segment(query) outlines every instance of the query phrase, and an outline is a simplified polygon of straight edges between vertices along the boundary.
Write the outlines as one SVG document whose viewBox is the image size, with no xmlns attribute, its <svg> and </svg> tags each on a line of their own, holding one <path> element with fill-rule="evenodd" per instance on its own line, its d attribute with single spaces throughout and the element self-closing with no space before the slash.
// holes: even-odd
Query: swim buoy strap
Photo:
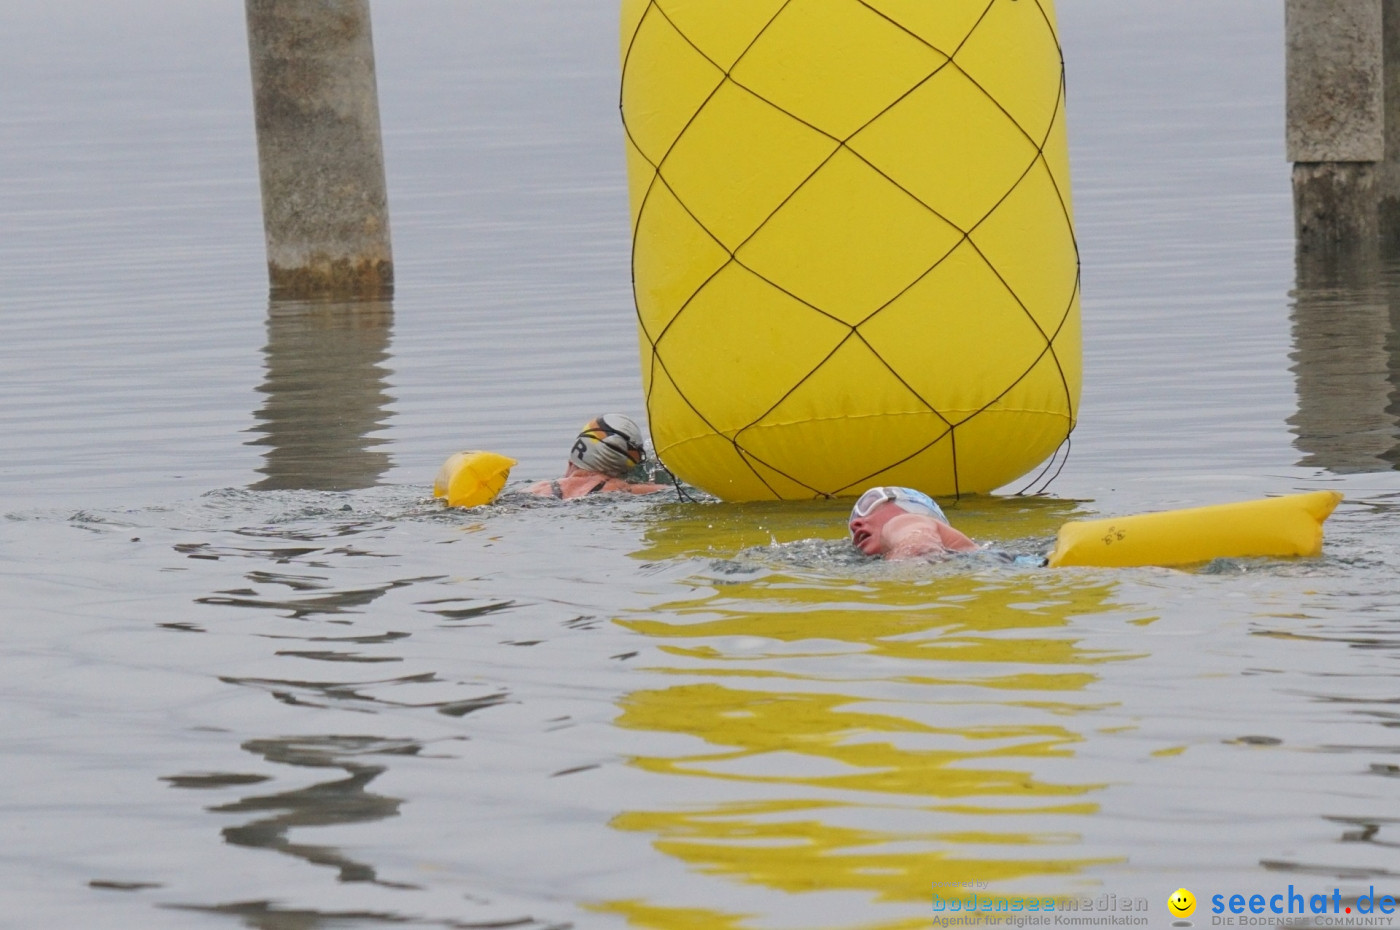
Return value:
<svg viewBox="0 0 1400 930">
<path fill-rule="evenodd" d="M 1318 491 L 1251 501 L 1087 521 L 1072 521 L 1062 526 L 1047 563 L 1051 567 L 1082 566 L 1120 567 L 1184 565 L 1219 558 L 1313 556 L 1320 554 L 1323 540 L 1323 523 L 1344 497 L 1336 491 Z"/>
</svg>

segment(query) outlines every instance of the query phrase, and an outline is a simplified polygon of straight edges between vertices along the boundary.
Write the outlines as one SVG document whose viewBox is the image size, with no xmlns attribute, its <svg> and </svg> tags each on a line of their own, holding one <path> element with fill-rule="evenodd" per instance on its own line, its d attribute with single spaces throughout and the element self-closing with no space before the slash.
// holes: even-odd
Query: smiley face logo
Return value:
<svg viewBox="0 0 1400 930">
<path fill-rule="evenodd" d="M 1193 914 L 1196 906 L 1196 901 L 1193 894 L 1187 889 L 1183 887 L 1173 892 L 1168 899 L 1168 910 L 1172 916 L 1180 918 L 1188 917 Z"/>
</svg>

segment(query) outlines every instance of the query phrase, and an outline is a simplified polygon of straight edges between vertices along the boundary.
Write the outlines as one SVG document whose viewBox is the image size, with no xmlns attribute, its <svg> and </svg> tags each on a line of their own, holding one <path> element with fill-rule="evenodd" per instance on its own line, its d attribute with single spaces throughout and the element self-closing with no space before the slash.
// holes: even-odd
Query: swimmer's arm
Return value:
<svg viewBox="0 0 1400 930">
<path fill-rule="evenodd" d="M 944 530 L 949 529 L 946 525 L 930 517 L 911 514 L 902 514 L 887 521 L 880 531 L 882 550 L 886 559 L 893 561 L 914 559 L 944 554 L 951 550 L 944 537 Z"/>
<path fill-rule="evenodd" d="M 630 483 L 624 487 L 616 489 L 639 495 L 654 493 L 673 489 L 670 485 L 648 483 Z"/>
<path fill-rule="evenodd" d="M 940 523 L 938 527 L 940 538 L 945 548 L 950 550 L 966 552 L 977 551 L 980 547 L 971 539 L 948 524 Z"/>
<path fill-rule="evenodd" d="M 591 492 L 603 491 L 610 492 L 625 492 L 635 494 L 649 494 L 672 489 L 670 485 L 641 483 L 636 484 L 628 483 L 619 479 L 610 479 L 600 486 L 596 480 L 597 475 L 580 473 L 551 480 L 539 481 L 525 489 L 527 493 L 538 496 L 569 499 L 585 496 Z"/>
</svg>

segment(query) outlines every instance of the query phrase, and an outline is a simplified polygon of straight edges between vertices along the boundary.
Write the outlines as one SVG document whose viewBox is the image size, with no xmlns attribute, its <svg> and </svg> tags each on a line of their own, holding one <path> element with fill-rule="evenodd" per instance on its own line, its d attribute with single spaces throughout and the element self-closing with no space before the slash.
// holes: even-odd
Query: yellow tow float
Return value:
<svg viewBox="0 0 1400 930">
<path fill-rule="evenodd" d="M 1324 522 L 1344 497 L 1337 491 L 1317 491 L 1257 500 L 1104 519 L 1068 522 L 1061 527 L 1047 564 L 1052 567 L 1085 566 L 1111 567 L 1168 566 L 1196 563 L 1216 558 L 1314 556 L 1321 553 Z"/>
<path fill-rule="evenodd" d="M 508 479 L 511 467 L 517 464 L 517 460 L 493 452 L 483 451 L 461 451 L 450 456 L 440 468 L 434 480 L 433 493 L 435 498 L 445 498 L 449 507 L 474 507 L 490 503 L 500 492 Z"/>
</svg>

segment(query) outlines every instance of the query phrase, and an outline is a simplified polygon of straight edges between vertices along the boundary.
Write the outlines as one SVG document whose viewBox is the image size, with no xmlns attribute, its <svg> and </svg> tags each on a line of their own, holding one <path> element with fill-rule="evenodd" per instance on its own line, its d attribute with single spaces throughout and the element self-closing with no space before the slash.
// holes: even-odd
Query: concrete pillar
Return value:
<svg viewBox="0 0 1400 930">
<path fill-rule="evenodd" d="M 1386 70 L 1383 7 L 1395 7 L 1395 0 L 1287 0 L 1285 10 L 1287 41 L 1287 156 L 1294 164 L 1293 181 L 1298 248 L 1303 251 L 1377 248 L 1380 238 L 1380 202 L 1389 195 L 1390 172 L 1385 167 L 1387 153 Z"/>
<path fill-rule="evenodd" d="M 1383 92 L 1385 120 L 1385 160 L 1383 168 L 1380 217 L 1383 250 L 1386 255 L 1400 256 L 1400 0 L 1382 0 L 1383 28 L 1384 87 Z"/>
<path fill-rule="evenodd" d="M 393 269 L 372 40 L 369 0 L 245 0 L 270 286 L 274 297 L 347 296 L 387 297 L 392 293 Z"/>
</svg>

